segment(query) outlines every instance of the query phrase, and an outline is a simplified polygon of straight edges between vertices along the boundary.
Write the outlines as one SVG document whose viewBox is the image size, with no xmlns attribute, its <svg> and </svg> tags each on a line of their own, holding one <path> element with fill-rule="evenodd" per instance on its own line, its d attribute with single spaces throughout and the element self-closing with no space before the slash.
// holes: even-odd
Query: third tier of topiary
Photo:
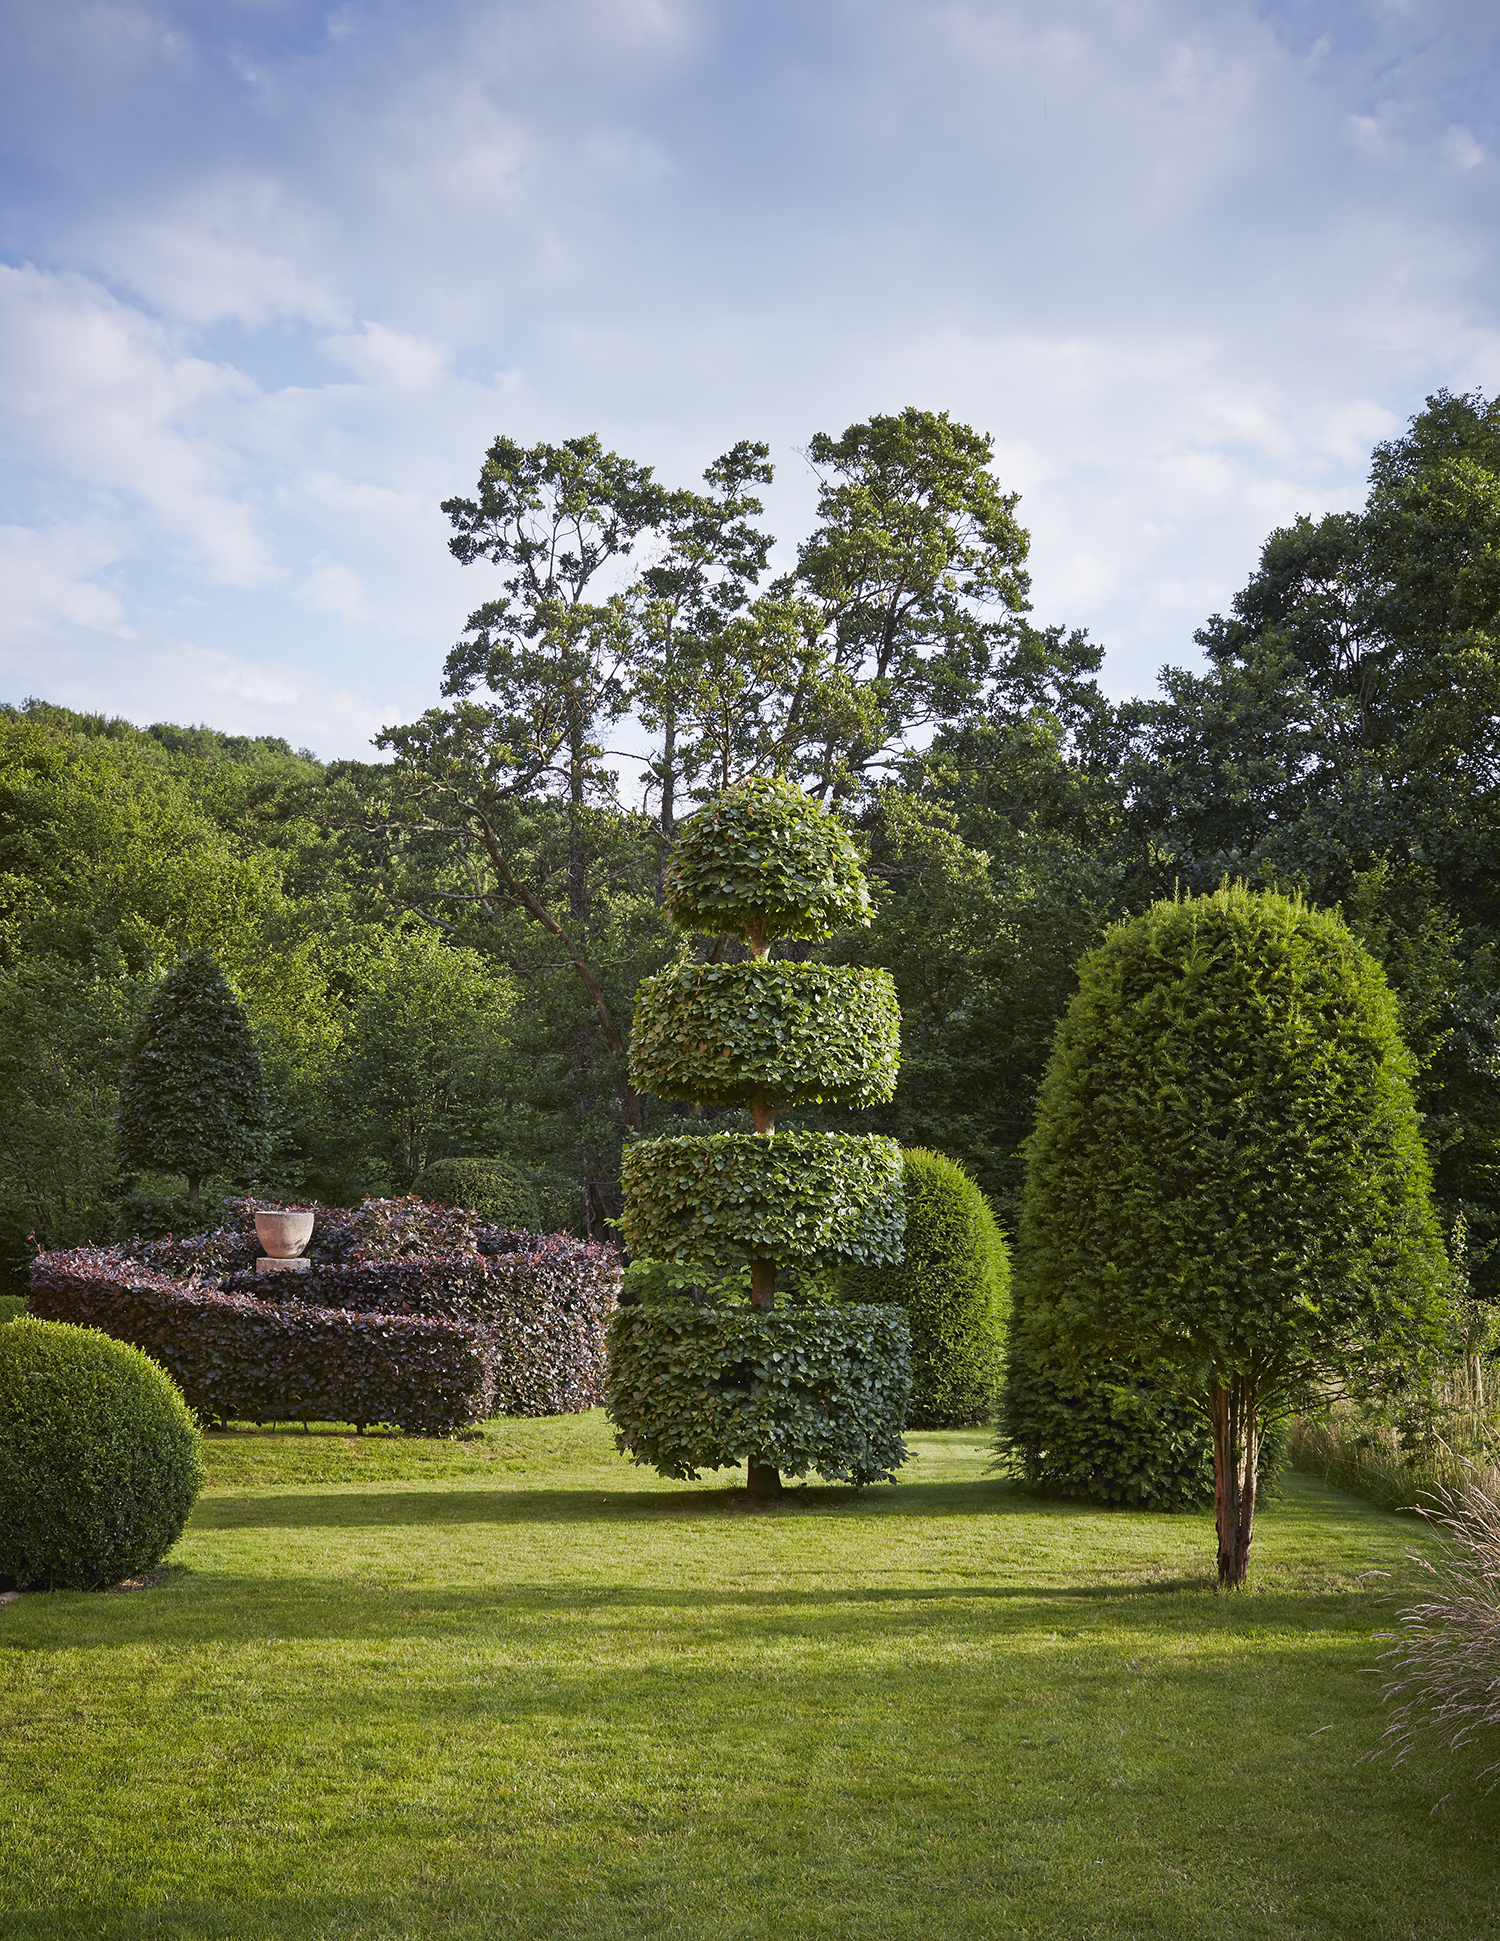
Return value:
<svg viewBox="0 0 1500 1941">
<path fill-rule="evenodd" d="M 623 1308 L 610 1328 L 609 1404 L 620 1447 L 674 1478 L 746 1461 L 752 1496 L 776 1495 L 782 1471 L 861 1483 L 888 1478 L 906 1456 L 901 1433 L 910 1394 L 910 1341 L 905 1315 L 889 1306 L 775 1308 L 777 1266 L 899 1262 L 904 1220 L 901 1153 L 895 1141 L 875 1136 L 773 1131 L 777 1112 L 804 1102 L 879 1103 L 892 1096 L 899 1058 L 899 1015 L 892 978 L 882 970 L 769 960 L 772 939 L 824 937 L 839 925 L 867 922 L 872 908 L 858 859 L 843 829 L 794 786 L 761 778 L 726 792 L 685 824 L 667 879 L 668 906 L 679 928 L 742 938 L 751 960 L 735 964 L 683 961 L 641 986 L 630 1055 L 633 1084 L 667 1099 L 750 1108 L 755 1132 L 663 1137 L 627 1148 L 623 1168 L 625 1240 L 634 1255 L 706 1270 L 750 1266 L 750 1305 L 699 1305 L 680 1299 Z"/>
</svg>

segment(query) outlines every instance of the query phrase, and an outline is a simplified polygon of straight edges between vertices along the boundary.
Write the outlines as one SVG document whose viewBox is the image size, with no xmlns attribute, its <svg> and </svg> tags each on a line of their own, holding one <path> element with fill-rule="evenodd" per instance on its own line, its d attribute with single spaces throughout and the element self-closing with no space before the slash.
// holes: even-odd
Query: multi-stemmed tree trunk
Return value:
<svg viewBox="0 0 1500 1941">
<path fill-rule="evenodd" d="M 1222 1588 L 1242 1588 L 1247 1575 L 1255 1511 L 1260 1428 L 1255 1378 L 1238 1374 L 1212 1383 L 1207 1403 L 1214 1442 L 1215 1508 L 1218 1545 L 1218 1580 Z"/>
</svg>

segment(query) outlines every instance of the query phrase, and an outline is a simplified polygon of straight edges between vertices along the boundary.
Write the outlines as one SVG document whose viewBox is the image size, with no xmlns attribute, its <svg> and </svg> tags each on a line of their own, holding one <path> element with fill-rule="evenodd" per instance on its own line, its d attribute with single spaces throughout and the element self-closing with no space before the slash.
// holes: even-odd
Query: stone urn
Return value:
<svg viewBox="0 0 1500 1941">
<path fill-rule="evenodd" d="M 258 1210 L 255 1215 L 256 1235 L 266 1251 L 266 1257 L 257 1261 L 257 1271 L 265 1271 L 280 1268 L 305 1269 L 310 1264 L 302 1254 L 313 1230 L 315 1215 L 311 1208 Z"/>
</svg>

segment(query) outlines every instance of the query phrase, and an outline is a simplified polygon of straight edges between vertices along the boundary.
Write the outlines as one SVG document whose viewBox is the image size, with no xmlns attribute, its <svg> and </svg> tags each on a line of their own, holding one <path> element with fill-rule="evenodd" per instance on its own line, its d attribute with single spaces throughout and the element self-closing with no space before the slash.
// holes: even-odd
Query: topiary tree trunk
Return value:
<svg viewBox="0 0 1500 1941">
<path fill-rule="evenodd" d="M 772 939 L 824 937 L 836 924 L 868 921 L 871 905 L 857 857 L 841 827 L 792 785 L 760 779 L 727 792 L 684 824 L 666 881 L 667 904 L 679 928 L 742 937 L 752 956 L 740 965 L 683 961 L 641 986 L 630 1055 L 632 1084 L 663 1097 L 751 1109 L 754 1133 L 679 1136 L 634 1144 L 623 1155 L 624 1233 L 633 1254 L 705 1268 L 749 1267 L 750 1307 L 700 1319 L 671 1305 L 621 1310 L 611 1331 L 609 1393 L 619 1446 L 675 1477 L 743 1459 L 753 1498 L 778 1495 L 782 1468 L 862 1483 L 889 1475 L 906 1454 L 900 1433 L 910 1392 L 909 1332 L 903 1316 L 887 1308 L 855 1307 L 816 1311 L 816 1323 L 776 1307 L 777 1272 L 782 1265 L 899 1262 L 904 1215 L 901 1153 L 895 1141 L 872 1136 L 774 1132 L 777 1113 L 800 1102 L 877 1103 L 892 1096 L 899 1058 L 899 1016 L 892 979 L 881 970 L 769 961 Z"/>
</svg>

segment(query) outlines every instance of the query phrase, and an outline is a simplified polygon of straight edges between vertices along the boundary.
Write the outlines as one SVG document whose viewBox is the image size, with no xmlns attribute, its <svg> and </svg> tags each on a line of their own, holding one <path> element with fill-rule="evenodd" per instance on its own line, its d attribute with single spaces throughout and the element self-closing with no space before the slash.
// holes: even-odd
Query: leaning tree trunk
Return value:
<svg viewBox="0 0 1500 1941">
<path fill-rule="evenodd" d="M 1236 1374 L 1224 1382 L 1213 1381 L 1207 1399 L 1214 1440 L 1215 1504 L 1218 1539 L 1218 1575 L 1220 1588 L 1243 1588 L 1246 1578 L 1253 1531 L 1258 1455 L 1257 1395 L 1254 1377 Z"/>
<path fill-rule="evenodd" d="M 752 1457 L 748 1464 L 747 1486 L 750 1498 L 763 1501 L 775 1499 L 782 1494 L 782 1485 L 777 1466 L 762 1457 Z M 751 1306 L 758 1310 L 768 1312 L 773 1308 L 776 1273 L 774 1264 L 756 1259 L 751 1262 L 752 1279 Z"/>
</svg>

